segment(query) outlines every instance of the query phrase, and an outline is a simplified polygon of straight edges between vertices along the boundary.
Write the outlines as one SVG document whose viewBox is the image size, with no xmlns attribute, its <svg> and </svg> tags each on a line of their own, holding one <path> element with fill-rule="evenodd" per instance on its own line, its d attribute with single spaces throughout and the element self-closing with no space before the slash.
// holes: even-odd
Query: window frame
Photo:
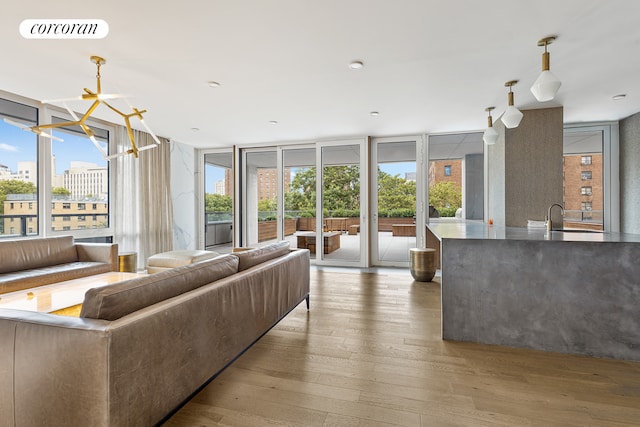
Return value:
<svg viewBox="0 0 640 427">
<path fill-rule="evenodd" d="M 49 235 L 54 236 L 72 234 L 75 238 L 82 239 L 105 238 L 114 238 L 115 234 L 115 214 L 116 208 L 114 204 L 116 199 L 113 195 L 115 187 L 115 162 L 107 162 L 109 194 L 108 199 L 108 226 L 104 228 L 89 228 L 85 229 L 61 230 L 54 231 L 51 225 L 52 215 L 51 211 L 47 212 L 43 218 L 46 223 L 45 229 L 49 231 Z M 109 152 L 115 152 L 115 143 L 114 139 L 116 130 L 113 124 L 100 120 L 92 118 L 86 120 L 86 124 L 93 128 L 98 128 L 106 130 L 109 136 L 108 146 Z M 53 117 L 69 120 L 74 120 L 67 112 L 52 106 L 44 106 L 40 116 L 44 122 L 51 123 L 54 119 Z M 43 158 L 38 161 L 45 161 L 45 166 L 48 172 L 39 174 L 47 177 L 51 177 L 52 173 L 51 168 L 51 161 L 46 161 L 52 157 L 51 143 L 47 139 L 46 150 L 43 150 Z M 46 183 L 45 191 L 48 204 L 52 202 L 51 192 L 52 186 L 51 178 L 49 178 Z M 97 149 L 87 138 L 87 150 L 97 150 Z"/>
<path fill-rule="evenodd" d="M 78 239 L 108 238 L 106 239 L 115 239 L 115 214 L 116 210 L 114 193 L 115 189 L 115 174 L 116 162 L 107 162 L 109 191 L 108 202 L 108 226 L 104 228 L 77 230 L 65 230 L 53 231 L 53 220 L 52 215 L 54 204 L 51 193 L 52 185 L 52 157 L 51 140 L 38 135 L 37 140 L 36 166 L 37 170 L 37 202 L 38 234 L 25 236 L 0 236 L 0 240 L 7 238 L 21 239 L 37 237 L 45 237 L 63 235 L 72 235 Z M 53 116 L 69 120 L 73 120 L 66 111 L 53 106 L 42 104 L 36 101 L 0 90 L 0 98 L 18 104 L 37 109 L 37 124 L 52 123 Z M 108 147 L 110 153 L 115 151 L 115 142 L 116 128 L 114 124 L 99 119 L 91 118 L 86 121 L 88 126 L 104 129 L 109 133 Z M 87 150 L 96 150 L 92 143 L 87 138 Z"/>
</svg>

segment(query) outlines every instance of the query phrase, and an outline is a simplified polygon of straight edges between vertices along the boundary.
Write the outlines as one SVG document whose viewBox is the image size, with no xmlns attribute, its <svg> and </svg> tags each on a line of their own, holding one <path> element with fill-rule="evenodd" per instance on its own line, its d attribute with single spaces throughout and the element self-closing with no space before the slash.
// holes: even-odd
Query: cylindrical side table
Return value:
<svg viewBox="0 0 640 427">
<path fill-rule="evenodd" d="M 431 281 L 435 275 L 436 270 L 435 263 L 435 249 L 429 248 L 409 248 L 410 256 L 410 272 L 415 281 L 427 282 Z"/>
<path fill-rule="evenodd" d="M 127 252 L 125 253 L 119 253 L 118 255 L 119 267 L 118 272 L 130 272 L 135 273 L 137 270 L 137 252 Z"/>
</svg>

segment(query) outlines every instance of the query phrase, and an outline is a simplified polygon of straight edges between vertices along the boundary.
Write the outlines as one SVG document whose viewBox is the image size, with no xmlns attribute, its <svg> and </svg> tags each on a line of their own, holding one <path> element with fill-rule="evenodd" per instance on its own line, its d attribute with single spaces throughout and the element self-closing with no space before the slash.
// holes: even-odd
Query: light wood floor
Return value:
<svg viewBox="0 0 640 427">
<path fill-rule="evenodd" d="M 440 284 L 414 282 L 408 274 L 395 273 L 383 274 L 316 270 L 312 271 L 311 310 L 307 312 L 303 303 L 169 420 L 166 426 L 388 426 L 474 426 L 495 425 L 518 426 L 640 426 L 640 363 L 617 361 L 474 344 L 442 341 L 440 337 Z"/>
</svg>

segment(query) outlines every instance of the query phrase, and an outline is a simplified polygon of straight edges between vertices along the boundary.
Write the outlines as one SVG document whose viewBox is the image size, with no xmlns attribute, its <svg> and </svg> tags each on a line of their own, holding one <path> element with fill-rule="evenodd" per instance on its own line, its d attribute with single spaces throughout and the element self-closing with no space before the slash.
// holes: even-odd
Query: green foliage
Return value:
<svg viewBox="0 0 640 427">
<path fill-rule="evenodd" d="M 53 189 L 52 187 L 51 194 L 54 195 L 62 195 L 67 196 L 71 195 L 71 192 L 67 189 L 63 187 L 54 187 Z M 87 196 L 88 197 L 91 195 Z"/>
<path fill-rule="evenodd" d="M 379 210 L 378 215 L 380 217 L 392 217 L 396 218 L 405 217 L 415 217 L 415 209 L 409 208 L 403 208 L 401 209 L 395 209 Z"/>
<path fill-rule="evenodd" d="M 349 217 L 351 218 L 360 216 L 360 211 L 358 210 L 341 209 L 337 209 L 333 211 L 330 211 L 329 216 L 332 217 Z"/>
<path fill-rule="evenodd" d="M 456 212 L 458 208 L 452 207 L 445 207 L 438 211 L 440 217 L 454 217 Z"/>
<path fill-rule="evenodd" d="M 205 212 L 232 212 L 232 197 L 227 195 L 213 194 L 205 193 Z"/>
<path fill-rule="evenodd" d="M 0 214 L 4 214 L 4 203 L 8 194 L 35 194 L 37 191 L 36 186 L 32 183 L 14 179 L 8 180 L 0 180 Z"/>
<path fill-rule="evenodd" d="M 324 167 L 323 175 L 324 179 L 323 191 L 324 195 L 323 199 L 324 203 L 323 208 L 332 211 L 340 209 L 353 210 L 358 210 L 360 206 L 360 190 L 359 167 L 354 165 L 347 166 L 328 166 Z"/>
<path fill-rule="evenodd" d="M 271 199 L 263 199 L 258 201 L 258 210 L 259 212 L 263 212 L 276 211 L 277 209 L 277 202 L 275 198 Z"/>
<path fill-rule="evenodd" d="M 416 181 L 408 181 L 398 175 L 393 176 L 378 169 L 378 210 L 383 212 L 396 211 L 401 212 L 403 215 L 383 215 L 379 214 L 379 216 L 399 216 L 412 217 L 415 215 L 416 195 Z"/>
<path fill-rule="evenodd" d="M 359 166 L 349 165 L 351 166 L 325 166 L 324 171 L 324 217 L 359 217 L 360 192 Z M 415 217 L 416 191 L 416 182 L 407 180 L 398 175 L 394 176 L 378 170 L 378 208 L 381 216 L 408 217 Z M 284 194 L 285 211 L 300 211 L 298 217 L 309 218 L 315 217 L 316 194 L 315 190 L 316 182 L 316 168 L 302 168 L 297 171 L 290 185 L 290 190 Z"/>
<path fill-rule="evenodd" d="M 286 191 L 284 197 L 285 211 L 311 211 L 315 212 L 316 196 L 316 170 L 313 168 L 303 168 L 297 169 L 294 177 L 290 184 L 289 191 Z"/>
<path fill-rule="evenodd" d="M 439 182 L 430 187 L 429 192 L 429 204 L 435 207 L 441 216 L 454 216 L 457 209 L 462 206 L 462 192 L 459 186 L 452 182 Z M 453 215 L 446 215 L 450 210 L 453 210 Z"/>
</svg>

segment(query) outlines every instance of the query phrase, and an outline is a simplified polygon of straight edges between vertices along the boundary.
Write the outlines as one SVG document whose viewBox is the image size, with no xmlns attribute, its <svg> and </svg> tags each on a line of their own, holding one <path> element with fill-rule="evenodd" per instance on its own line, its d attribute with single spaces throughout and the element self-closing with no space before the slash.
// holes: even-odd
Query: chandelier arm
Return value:
<svg viewBox="0 0 640 427">
<path fill-rule="evenodd" d="M 35 126 L 31 127 L 32 131 L 40 130 L 45 129 L 51 129 L 63 127 L 70 126 L 80 125 L 81 121 L 68 121 L 66 122 L 54 123 Z"/>
<path fill-rule="evenodd" d="M 128 135 L 130 140 L 131 146 L 131 152 L 137 159 L 138 155 L 138 149 L 136 146 L 132 129 L 130 121 L 129 116 L 125 115 L 124 118 L 126 125 Z"/>
<path fill-rule="evenodd" d="M 84 115 L 81 117 L 80 122 L 84 123 L 85 120 L 90 117 L 98 106 L 100 105 L 101 101 L 99 100 L 95 100 Z"/>
<path fill-rule="evenodd" d="M 105 101 L 101 101 L 101 102 L 113 111 L 122 117 L 126 119 L 127 115 L 116 108 L 112 106 L 112 105 Z"/>
</svg>

